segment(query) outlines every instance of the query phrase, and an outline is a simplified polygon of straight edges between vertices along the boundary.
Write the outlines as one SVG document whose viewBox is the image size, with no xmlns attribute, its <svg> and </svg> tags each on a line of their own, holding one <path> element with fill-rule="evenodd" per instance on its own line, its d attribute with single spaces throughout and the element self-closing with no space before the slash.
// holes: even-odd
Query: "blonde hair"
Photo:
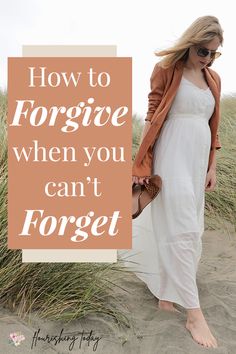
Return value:
<svg viewBox="0 0 236 354">
<path fill-rule="evenodd" d="M 165 56 L 160 62 L 160 67 L 167 68 L 174 64 L 180 59 L 186 60 L 188 56 L 189 48 L 194 45 L 202 44 L 212 40 L 216 36 L 218 36 L 221 46 L 223 45 L 223 31 L 220 24 L 218 19 L 213 16 L 203 16 L 196 19 L 187 29 L 178 40 L 176 44 L 169 48 L 154 53 L 158 56 Z M 214 60 L 212 59 L 208 66 L 211 66 Z"/>
</svg>

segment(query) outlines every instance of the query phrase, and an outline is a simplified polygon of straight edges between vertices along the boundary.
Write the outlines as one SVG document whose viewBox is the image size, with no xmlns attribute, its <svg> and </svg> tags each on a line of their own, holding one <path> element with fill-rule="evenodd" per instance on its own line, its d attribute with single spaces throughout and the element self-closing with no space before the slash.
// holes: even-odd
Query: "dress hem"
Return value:
<svg viewBox="0 0 236 354">
<path fill-rule="evenodd" d="M 144 282 L 152 294 L 159 300 L 165 301 L 169 301 L 179 305 L 187 310 L 190 309 L 198 309 L 200 308 L 200 304 L 197 306 L 190 306 L 186 307 L 183 303 L 178 302 L 170 297 L 160 298 L 156 293 L 156 291 L 152 290 L 152 288 L 145 282 L 141 276 L 140 276 L 135 272 L 133 272 L 140 280 Z"/>
</svg>

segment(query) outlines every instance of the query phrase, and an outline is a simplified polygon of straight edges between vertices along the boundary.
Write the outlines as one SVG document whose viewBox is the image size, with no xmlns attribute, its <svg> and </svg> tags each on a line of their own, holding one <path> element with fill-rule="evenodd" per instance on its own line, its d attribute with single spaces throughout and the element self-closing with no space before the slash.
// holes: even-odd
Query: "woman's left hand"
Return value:
<svg viewBox="0 0 236 354">
<path fill-rule="evenodd" d="M 210 169 L 207 174 L 205 184 L 205 191 L 213 191 L 215 189 L 216 183 L 216 173 L 215 169 Z"/>
</svg>

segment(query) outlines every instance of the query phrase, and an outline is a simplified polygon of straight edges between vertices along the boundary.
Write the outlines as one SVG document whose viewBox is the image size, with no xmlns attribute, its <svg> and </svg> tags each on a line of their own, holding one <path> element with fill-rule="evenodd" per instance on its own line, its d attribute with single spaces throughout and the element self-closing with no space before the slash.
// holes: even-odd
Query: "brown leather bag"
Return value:
<svg viewBox="0 0 236 354">
<path fill-rule="evenodd" d="M 133 206 L 132 215 L 132 219 L 134 219 L 139 216 L 145 207 L 157 196 L 161 189 L 162 183 L 161 177 L 158 175 L 152 175 L 149 179 L 149 183 L 147 183 L 144 179 L 143 184 L 144 185 L 133 183 L 132 188 L 132 208 Z"/>
</svg>

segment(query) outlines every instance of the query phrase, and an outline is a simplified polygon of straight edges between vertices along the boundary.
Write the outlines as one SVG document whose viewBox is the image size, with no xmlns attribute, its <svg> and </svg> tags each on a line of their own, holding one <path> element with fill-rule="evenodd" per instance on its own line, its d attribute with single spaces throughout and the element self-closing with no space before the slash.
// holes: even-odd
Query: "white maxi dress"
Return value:
<svg viewBox="0 0 236 354">
<path fill-rule="evenodd" d="M 210 89 L 201 89 L 183 76 L 170 110 L 163 125 L 159 136 L 155 143 L 153 153 L 153 169 L 152 173 L 160 175 L 163 183 L 161 192 L 143 211 L 136 219 L 132 220 L 132 250 L 118 250 L 118 255 L 124 260 L 124 264 L 132 270 L 141 280 L 145 282 L 151 292 L 160 300 L 171 301 L 188 309 L 200 307 L 196 277 L 198 266 L 202 251 L 202 236 L 204 229 L 205 182 L 211 142 L 211 134 L 209 124 L 209 120 L 214 110 L 215 100 Z"/>
</svg>

